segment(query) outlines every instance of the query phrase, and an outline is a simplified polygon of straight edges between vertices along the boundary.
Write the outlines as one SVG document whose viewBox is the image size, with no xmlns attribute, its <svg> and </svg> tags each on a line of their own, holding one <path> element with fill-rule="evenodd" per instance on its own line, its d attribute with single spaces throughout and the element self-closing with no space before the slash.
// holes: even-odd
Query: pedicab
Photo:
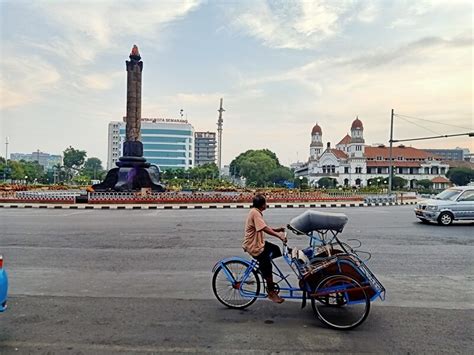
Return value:
<svg viewBox="0 0 474 355">
<path fill-rule="evenodd" d="M 293 285 L 289 274 L 285 274 L 272 259 L 275 288 L 281 298 L 301 300 L 303 308 L 309 298 L 315 316 L 323 323 L 332 329 L 345 330 L 353 329 L 365 321 L 370 311 L 371 302 L 379 298 L 384 301 L 386 290 L 369 269 L 365 262 L 371 257 L 370 253 L 357 250 L 361 245 L 360 241 L 353 239 L 346 242 L 341 241 L 338 236 L 343 230 L 348 220 L 347 215 L 340 213 L 325 213 L 309 210 L 290 220 L 287 229 L 297 236 L 305 236 L 309 238 L 309 245 L 306 249 L 290 248 L 285 242 L 282 247 L 283 260 L 292 270 L 298 281 L 298 285 Z M 227 307 L 235 309 L 243 309 L 253 304 L 256 300 L 267 297 L 265 280 L 260 272 L 257 260 L 233 256 L 218 261 L 213 268 L 212 289 L 217 300 Z M 357 241 L 357 246 L 348 245 L 349 241 Z"/>
</svg>

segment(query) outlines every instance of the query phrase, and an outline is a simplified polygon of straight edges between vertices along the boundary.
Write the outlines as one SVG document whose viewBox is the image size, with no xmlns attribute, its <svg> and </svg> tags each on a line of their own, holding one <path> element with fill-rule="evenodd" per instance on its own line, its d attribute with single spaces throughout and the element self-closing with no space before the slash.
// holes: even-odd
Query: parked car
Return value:
<svg viewBox="0 0 474 355">
<path fill-rule="evenodd" d="M 6 272 L 4 268 L 4 262 L 3 257 L 4 256 L 0 255 L 0 312 L 6 311 L 7 305 L 8 283 L 7 273 Z"/>
<path fill-rule="evenodd" d="M 462 186 L 460 187 L 453 187 L 443 191 L 437 195 L 432 199 L 420 202 L 415 209 L 415 214 L 423 223 L 436 222 L 441 225 L 450 225 L 455 220 L 474 220 L 474 186 Z"/>
</svg>

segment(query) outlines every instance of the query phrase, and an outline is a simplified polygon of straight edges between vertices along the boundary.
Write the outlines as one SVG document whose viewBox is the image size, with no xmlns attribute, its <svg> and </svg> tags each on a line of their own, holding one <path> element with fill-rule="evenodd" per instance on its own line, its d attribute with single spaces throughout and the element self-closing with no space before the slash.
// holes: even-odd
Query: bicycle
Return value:
<svg viewBox="0 0 474 355">
<path fill-rule="evenodd" d="M 307 235 L 310 239 L 309 247 L 303 250 L 290 249 L 287 244 L 283 244 L 283 258 L 298 278 L 298 287 L 294 287 L 289 280 L 290 274 L 285 275 L 272 259 L 275 290 L 282 298 L 302 300 L 304 308 L 309 297 L 315 316 L 325 324 L 333 329 L 346 330 L 352 329 L 363 323 L 369 315 L 371 302 L 377 298 L 385 300 L 385 289 L 368 268 L 352 247 L 342 241 L 336 236 L 343 230 L 348 218 L 342 214 L 322 213 L 314 211 L 307 211 L 291 221 L 286 227 L 297 235 Z M 267 297 L 265 281 L 259 270 L 257 261 L 235 256 L 220 260 L 213 268 L 212 287 L 217 300 L 229 308 L 242 309 L 249 307 L 258 299 Z"/>
</svg>

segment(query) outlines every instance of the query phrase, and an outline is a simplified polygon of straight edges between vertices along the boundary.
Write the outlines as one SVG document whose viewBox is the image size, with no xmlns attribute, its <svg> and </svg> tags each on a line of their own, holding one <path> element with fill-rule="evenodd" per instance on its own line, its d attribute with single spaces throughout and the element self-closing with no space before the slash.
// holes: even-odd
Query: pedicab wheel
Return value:
<svg viewBox="0 0 474 355">
<path fill-rule="evenodd" d="M 255 302 L 260 291 L 260 281 L 257 273 L 254 269 L 242 284 L 241 281 L 245 273 L 248 268 L 248 264 L 240 261 L 227 261 L 224 265 L 228 273 L 232 274 L 235 281 L 234 284 L 228 277 L 222 266 L 218 267 L 213 275 L 212 284 L 213 291 L 215 296 L 221 303 L 230 308 L 237 309 L 243 309 L 249 306 Z M 248 296 L 242 295 L 241 291 L 248 293 Z"/>
<path fill-rule="evenodd" d="M 368 315 L 370 310 L 370 299 L 365 290 L 357 280 L 345 275 L 333 275 L 324 279 L 319 283 L 311 297 L 311 302 L 314 313 L 322 322 L 333 329 L 344 330 L 352 329 L 358 326 L 364 322 Z"/>
</svg>

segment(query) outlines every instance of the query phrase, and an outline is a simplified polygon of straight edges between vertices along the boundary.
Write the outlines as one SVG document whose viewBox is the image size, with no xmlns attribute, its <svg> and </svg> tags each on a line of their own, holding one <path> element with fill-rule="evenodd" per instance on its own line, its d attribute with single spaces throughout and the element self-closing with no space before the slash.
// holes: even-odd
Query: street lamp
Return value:
<svg viewBox="0 0 474 355">
<path fill-rule="evenodd" d="M 23 177 L 25 178 L 25 183 L 27 186 L 27 182 L 28 176 Z"/>
</svg>

